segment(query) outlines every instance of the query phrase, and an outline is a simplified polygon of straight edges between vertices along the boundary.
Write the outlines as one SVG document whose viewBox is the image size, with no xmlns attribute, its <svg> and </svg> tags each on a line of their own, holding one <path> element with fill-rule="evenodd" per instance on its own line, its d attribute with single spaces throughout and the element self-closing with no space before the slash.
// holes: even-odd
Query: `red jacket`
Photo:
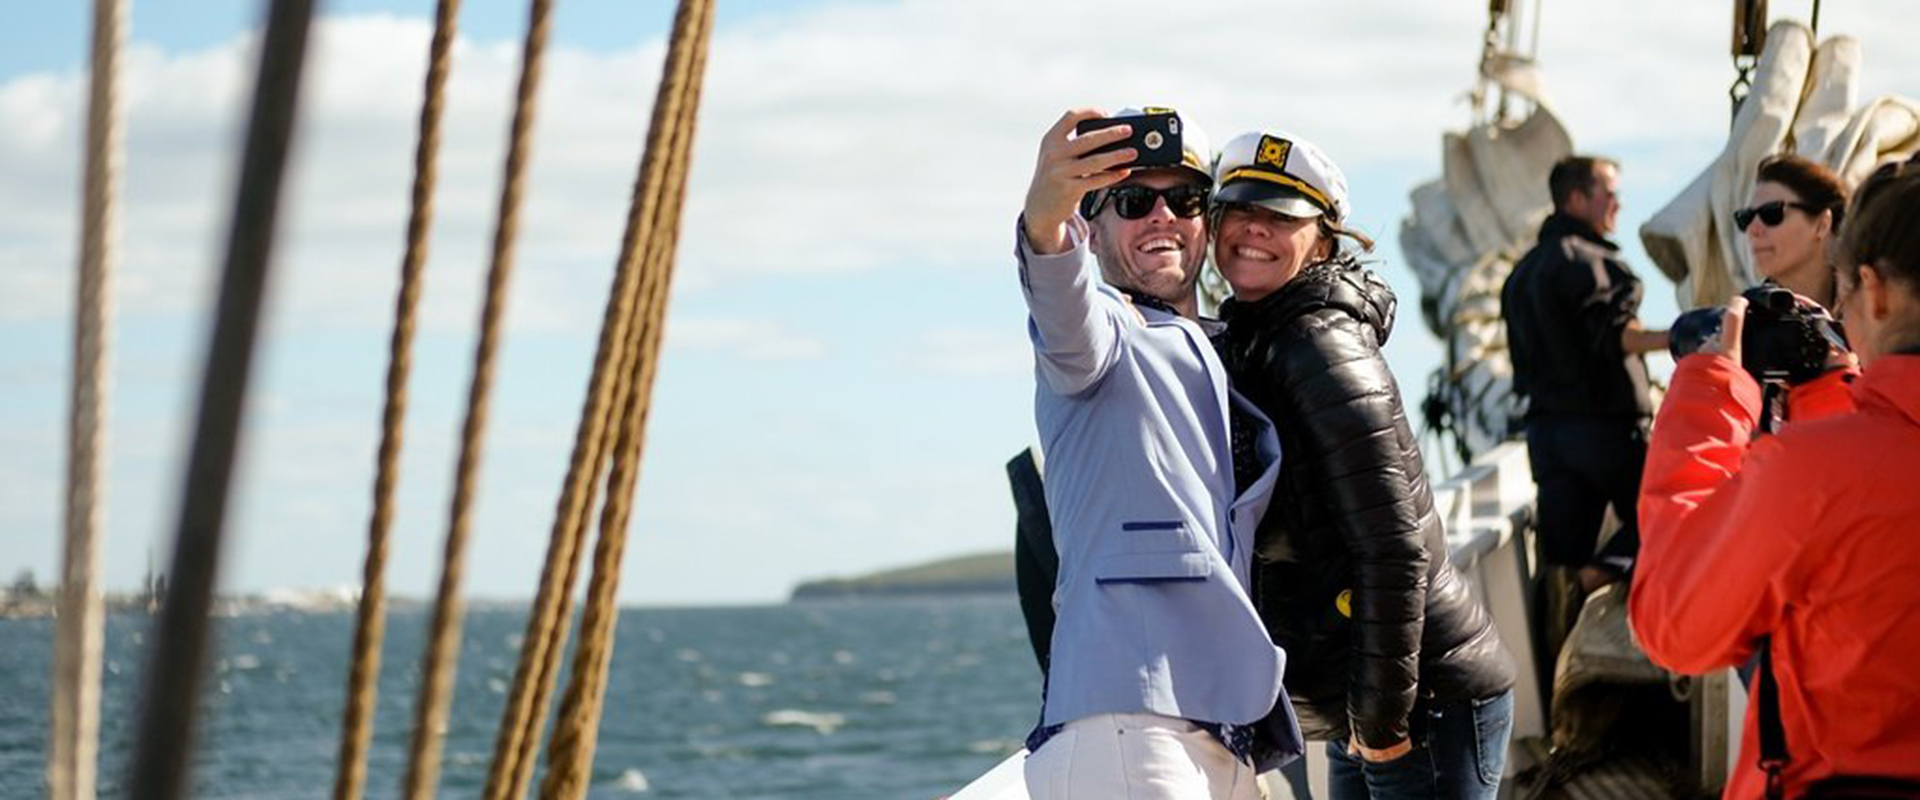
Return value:
<svg viewBox="0 0 1920 800">
<path fill-rule="evenodd" d="M 1847 391 L 1839 373 L 1794 390 L 1789 400 L 1791 422 L 1781 434 L 1753 439 L 1760 402 L 1760 388 L 1738 365 L 1724 357 L 1696 354 L 1681 360 L 1655 424 L 1639 504 L 1642 544 L 1630 595 L 1630 620 L 1640 643 L 1656 663 L 1681 673 L 1703 673 L 1741 663 L 1753 652 L 1755 637 L 1771 633 L 1788 748 L 1787 797 L 1795 797 L 1813 780 L 1839 773 L 1920 777 L 1920 356 L 1883 356 Z M 1757 766 L 1756 704 L 1749 704 L 1738 764 L 1724 795 L 1729 800 L 1753 800 L 1763 796 L 1764 777 Z"/>
</svg>

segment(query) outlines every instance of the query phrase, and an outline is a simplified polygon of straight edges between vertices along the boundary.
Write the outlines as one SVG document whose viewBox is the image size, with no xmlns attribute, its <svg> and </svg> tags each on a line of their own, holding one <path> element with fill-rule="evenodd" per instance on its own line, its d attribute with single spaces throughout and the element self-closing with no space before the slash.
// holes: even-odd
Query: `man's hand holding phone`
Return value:
<svg viewBox="0 0 1920 800">
<path fill-rule="evenodd" d="M 1125 166 L 1134 162 L 1139 153 L 1129 146 L 1094 154 L 1102 147 L 1125 141 L 1133 133 L 1131 125 L 1118 124 L 1074 136 L 1076 126 L 1087 120 L 1104 119 L 1106 115 L 1098 109 L 1075 109 L 1067 112 L 1047 131 L 1042 141 L 1035 170 L 1024 207 L 1025 232 L 1031 249 L 1040 254 L 1060 254 L 1070 249 L 1067 224 L 1082 196 L 1089 192 L 1111 186 L 1127 178 L 1132 172 Z"/>
</svg>

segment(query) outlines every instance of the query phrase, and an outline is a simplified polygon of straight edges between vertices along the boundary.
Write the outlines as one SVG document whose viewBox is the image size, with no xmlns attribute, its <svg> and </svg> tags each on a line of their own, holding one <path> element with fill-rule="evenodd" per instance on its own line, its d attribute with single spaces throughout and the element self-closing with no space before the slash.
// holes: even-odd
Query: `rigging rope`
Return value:
<svg viewBox="0 0 1920 800">
<path fill-rule="evenodd" d="M 268 278 L 277 211 L 294 123 L 314 0 L 274 0 L 260 47 L 260 62 L 209 349 L 190 454 L 166 601 L 153 631 L 142 717 L 131 738 L 136 745 L 127 784 L 131 798 L 173 799 L 185 793 L 210 622 L 209 615 L 224 530 L 224 519 L 264 290 Z"/>
<path fill-rule="evenodd" d="M 333 797 L 337 800 L 358 800 L 366 781 L 366 756 L 371 737 L 385 623 L 385 574 L 408 395 L 407 388 L 422 273 L 433 215 L 433 200 L 446 84 L 460 0 L 439 0 L 419 121 L 406 249 L 402 261 L 386 384 L 386 398 L 363 577 Z"/>
<path fill-rule="evenodd" d="M 676 90 L 681 95 L 668 143 L 666 193 L 657 209 L 651 237 L 638 245 L 646 254 L 639 323 L 631 335 L 638 341 L 632 377 L 622 404 L 625 408 L 607 492 L 581 626 L 582 635 L 573 660 L 572 673 L 548 755 L 548 769 L 540 795 L 547 800 L 585 796 L 604 698 L 607 668 L 612 651 L 617 592 L 631 508 L 638 475 L 664 323 L 704 71 L 713 21 L 711 0 L 681 0 L 674 26 L 672 51 L 687 51 L 663 73 L 660 104 L 671 100 Z"/>
<path fill-rule="evenodd" d="M 537 90 L 549 28 L 551 0 L 533 0 L 514 112 L 482 316 L 450 516 L 450 527 L 442 559 L 442 572 L 430 627 L 403 795 L 408 800 L 426 800 L 434 794 L 440 770 L 439 759 L 452 691 L 452 682 L 464 608 L 459 593 L 471 523 L 471 506 L 487 417 L 507 285 L 513 267 L 512 248 L 516 236 Z"/>
<path fill-rule="evenodd" d="M 568 634 L 572 595 L 583 553 L 588 512 L 612 454 L 607 435 L 622 426 L 623 399 L 629 396 L 634 355 L 640 350 L 634 318 L 640 295 L 657 293 L 658 276 L 641 257 L 643 247 L 655 238 L 657 212 L 666 186 L 680 120 L 690 49 L 683 39 L 675 37 L 668 51 L 620 252 L 569 468 L 557 506 L 546 560 L 498 734 L 484 799 L 499 800 L 524 796 L 536 761 L 535 757 Z"/>
<path fill-rule="evenodd" d="M 1752 76 L 1764 47 L 1768 17 L 1767 0 L 1735 0 L 1732 44 L 1731 48 L 1736 77 L 1728 92 L 1730 103 L 1730 127 L 1752 87 Z"/>
<path fill-rule="evenodd" d="M 119 57 L 125 38 L 126 0 L 95 0 L 92 31 L 92 52 L 81 235 L 74 338 L 74 372 L 70 407 L 64 549 L 58 602 L 47 780 L 50 800 L 92 800 L 96 790 L 104 606 L 97 581 L 100 569 L 99 537 L 102 517 L 101 454 L 105 447 L 109 357 L 112 333 L 110 312 L 122 154 L 122 134 L 118 87 Z"/>
</svg>

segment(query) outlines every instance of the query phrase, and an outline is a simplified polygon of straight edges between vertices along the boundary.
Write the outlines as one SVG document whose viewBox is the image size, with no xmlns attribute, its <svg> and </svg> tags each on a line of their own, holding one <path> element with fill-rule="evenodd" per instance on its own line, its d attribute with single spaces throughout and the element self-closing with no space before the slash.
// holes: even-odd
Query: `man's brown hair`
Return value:
<svg viewBox="0 0 1920 800">
<path fill-rule="evenodd" d="M 1603 164 L 1619 169 L 1619 163 L 1611 158 L 1586 155 L 1573 155 L 1562 159 L 1553 166 L 1549 176 L 1549 189 L 1555 211 L 1564 209 L 1568 199 L 1575 192 L 1590 192 L 1597 183 L 1597 168 Z"/>
</svg>

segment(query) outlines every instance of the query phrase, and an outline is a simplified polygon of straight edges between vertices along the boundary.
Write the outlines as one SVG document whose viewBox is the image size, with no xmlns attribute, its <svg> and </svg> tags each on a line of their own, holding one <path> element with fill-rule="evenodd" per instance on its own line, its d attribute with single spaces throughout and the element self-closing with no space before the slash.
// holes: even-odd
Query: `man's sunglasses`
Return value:
<svg viewBox="0 0 1920 800">
<path fill-rule="evenodd" d="M 1809 213 L 1816 210 L 1812 206 L 1794 201 L 1776 200 L 1733 211 L 1733 218 L 1738 229 L 1744 233 L 1755 219 L 1770 228 L 1780 225 L 1783 221 L 1787 207 L 1796 208 Z"/>
<path fill-rule="evenodd" d="M 1140 185 L 1124 185 L 1107 190 L 1098 196 L 1086 217 L 1090 219 L 1097 215 L 1110 201 L 1117 215 L 1126 220 L 1138 220 L 1151 213 L 1158 198 L 1164 198 L 1168 208 L 1177 218 L 1193 218 L 1205 214 L 1209 208 L 1210 190 L 1205 187 L 1189 183 L 1163 189 L 1156 189 Z"/>
</svg>

